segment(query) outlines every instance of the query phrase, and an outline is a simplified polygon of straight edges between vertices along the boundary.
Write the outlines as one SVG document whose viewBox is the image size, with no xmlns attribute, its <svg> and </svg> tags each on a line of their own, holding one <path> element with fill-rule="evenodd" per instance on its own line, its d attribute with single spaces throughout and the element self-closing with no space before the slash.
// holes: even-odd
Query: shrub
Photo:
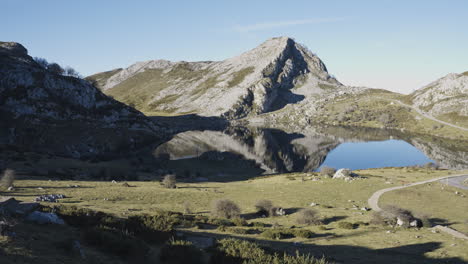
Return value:
<svg viewBox="0 0 468 264">
<path fill-rule="evenodd" d="M 232 226 L 233 224 L 233 222 L 227 219 L 221 219 L 215 218 L 211 218 L 210 220 L 209 218 L 207 222 L 208 224 L 217 225 Z"/>
<path fill-rule="evenodd" d="M 356 226 L 352 223 L 344 221 L 338 223 L 338 227 L 344 229 L 354 229 L 355 227 Z"/>
<path fill-rule="evenodd" d="M 234 218 L 232 221 L 233 224 L 237 226 L 247 226 L 248 224 L 246 220 L 242 218 L 238 217 L 239 218 Z"/>
<path fill-rule="evenodd" d="M 373 212 L 372 217 L 370 223 L 374 225 L 388 225 L 393 223 L 389 223 L 389 219 L 387 217 L 386 218 L 382 212 Z"/>
<path fill-rule="evenodd" d="M 47 68 L 47 70 L 55 74 L 62 75 L 63 75 L 65 71 L 59 64 L 55 63 L 50 63 Z"/>
<path fill-rule="evenodd" d="M 388 205 L 383 207 L 383 211 L 388 214 L 392 215 L 393 217 L 397 217 L 406 222 L 408 222 L 415 218 L 414 217 L 411 211 L 392 205 Z"/>
<path fill-rule="evenodd" d="M 0 185 L 5 188 L 8 188 L 13 186 L 15 178 L 15 171 L 11 169 L 6 169 L 3 173 L 3 175 L 0 181 Z"/>
<path fill-rule="evenodd" d="M 296 220 L 297 223 L 303 225 L 318 225 L 322 223 L 318 216 L 317 211 L 312 209 L 301 209 L 298 213 Z"/>
<path fill-rule="evenodd" d="M 333 168 L 326 166 L 322 166 L 324 167 L 321 167 L 320 171 L 320 175 L 328 177 L 333 177 L 334 173 L 335 175 L 336 170 Z"/>
<path fill-rule="evenodd" d="M 309 230 L 305 229 L 297 229 L 293 230 L 293 232 L 294 236 L 304 238 L 310 238 L 315 234 Z"/>
<path fill-rule="evenodd" d="M 273 206 L 272 202 L 269 200 L 261 199 L 263 200 L 258 200 L 255 205 L 255 207 L 258 213 L 262 215 L 271 216 L 271 210 Z"/>
<path fill-rule="evenodd" d="M 249 229 L 239 228 L 235 227 L 237 228 L 229 228 L 228 230 L 233 233 L 238 234 L 249 234 L 250 229 L 249 231 Z"/>
<path fill-rule="evenodd" d="M 102 228 L 92 228 L 90 229 L 85 229 L 82 233 L 82 238 L 85 243 L 91 246 L 98 248 L 103 251 L 123 258 L 140 258 L 146 255 L 149 249 L 149 247 L 142 241 L 138 239 L 128 236 L 122 232 L 100 229 Z"/>
<path fill-rule="evenodd" d="M 227 239 L 218 240 L 217 251 L 212 256 L 210 260 L 210 264 L 225 263 L 268 264 L 325 264 L 329 263 L 324 259 L 316 259 L 308 255 L 301 255 L 297 251 L 295 255 L 289 255 L 285 253 L 280 254 L 276 253 L 270 253 L 260 247 L 257 243 L 236 239 L 229 238 Z"/>
<path fill-rule="evenodd" d="M 168 174 L 170 175 L 166 175 L 163 180 L 162 183 L 165 188 L 176 188 L 176 176 L 173 174 Z"/>
<path fill-rule="evenodd" d="M 215 200 L 212 205 L 212 207 L 211 214 L 216 217 L 227 218 L 227 219 L 239 217 L 240 213 L 240 209 L 239 208 L 233 201 L 226 199 L 218 199 L 220 200 Z"/>
<path fill-rule="evenodd" d="M 219 225 L 217 228 L 217 230 L 223 232 L 227 232 L 228 231 L 228 227 L 225 225 Z"/>
<path fill-rule="evenodd" d="M 264 223 L 260 222 L 253 222 L 252 225 L 253 227 L 262 228 L 266 226 Z"/>
<path fill-rule="evenodd" d="M 161 248 L 160 256 L 160 260 L 164 263 L 176 264 L 195 263 L 193 264 L 203 263 L 203 255 L 201 251 L 195 247 L 194 247 L 192 243 L 188 241 L 171 239 L 168 243 Z"/>
<path fill-rule="evenodd" d="M 283 230 L 274 229 L 268 229 L 261 233 L 261 236 L 268 239 L 277 240 L 283 239 L 288 235 L 285 233 L 281 231 Z"/>
</svg>

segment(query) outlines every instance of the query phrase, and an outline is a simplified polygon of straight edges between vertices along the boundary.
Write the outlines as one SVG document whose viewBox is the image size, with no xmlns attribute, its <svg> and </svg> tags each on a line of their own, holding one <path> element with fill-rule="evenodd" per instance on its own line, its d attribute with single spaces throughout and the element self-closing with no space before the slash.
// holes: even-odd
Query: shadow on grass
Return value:
<svg viewBox="0 0 468 264">
<path fill-rule="evenodd" d="M 334 217 L 329 217 L 324 219 L 323 222 L 324 225 L 327 225 L 333 222 L 336 222 L 347 218 L 347 216 L 332 216 Z"/>
<path fill-rule="evenodd" d="M 367 264 L 372 264 L 376 263 L 383 264 L 421 264 L 419 263 L 432 264 L 448 263 L 459 264 L 466 264 L 464 260 L 458 257 L 438 258 L 436 259 L 428 257 L 425 254 L 436 250 L 442 247 L 442 243 L 438 242 L 431 242 L 378 249 L 373 249 L 361 246 L 343 245 L 321 245 L 313 244 L 315 238 L 323 238 L 330 239 L 336 237 L 341 237 L 330 233 L 316 235 L 305 242 L 278 241 L 266 240 L 257 238 L 244 237 L 228 234 L 216 234 L 205 232 L 182 231 L 192 236 L 198 236 L 213 237 L 217 239 L 228 238 L 234 238 L 256 242 L 263 246 L 268 247 L 294 255 L 297 251 L 303 254 L 309 254 L 314 257 L 319 258 L 326 256 L 329 261 L 340 263 Z"/>
</svg>

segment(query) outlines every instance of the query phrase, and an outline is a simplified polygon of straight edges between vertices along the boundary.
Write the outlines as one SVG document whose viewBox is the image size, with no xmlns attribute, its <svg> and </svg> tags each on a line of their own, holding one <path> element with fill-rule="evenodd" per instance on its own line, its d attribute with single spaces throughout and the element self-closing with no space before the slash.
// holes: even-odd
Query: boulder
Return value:
<svg viewBox="0 0 468 264">
<path fill-rule="evenodd" d="M 34 222 L 40 224 L 57 224 L 61 225 L 65 224 L 64 220 L 63 220 L 54 213 L 46 213 L 37 211 L 33 211 L 35 212 L 30 213 L 26 218 L 27 221 Z"/>
<path fill-rule="evenodd" d="M 397 226 L 404 226 L 405 225 L 405 221 L 398 217 L 397 218 Z"/>
<path fill-rule="evenodd" d="M 275 216 L 282 216 L 286 215 L 286 213 L 284 209 L 280 207 L 276 208 L 275 206 L 273 209 L 272 207 L 272 215 Z"/>
<path fill-rule="evenodd" d="M 351 170 L 349 169 L 343 168 L 338 170 L 334 173 L 333 179 L 343 179 L 351 176 Z"/>
<path fill-rule="evenodd" d="M 419 228 L 423 226 L 422 221 L 419 219 L 414 219 L 409 223 L 410 227 L 415 227 Z"/>
</svg>

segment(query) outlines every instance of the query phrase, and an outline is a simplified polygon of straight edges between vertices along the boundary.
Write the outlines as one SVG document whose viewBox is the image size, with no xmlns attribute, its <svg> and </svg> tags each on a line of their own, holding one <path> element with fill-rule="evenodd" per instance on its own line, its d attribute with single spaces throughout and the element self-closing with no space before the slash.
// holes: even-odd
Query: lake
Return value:
<svg viewBox="0 0 468 264">
<path fill-rule="evenodd" d="M 309 172 L 316 171 L 322 166 L 329 166 L 337 169 L 341 168 L 360 169 L 383 167 L 395 167 L 423 165 L 429 162 L 433 162 L 444 168 L 457 169 L 463 169 L 468 168 L 468 156 L 467 149 L 462 145 L 451 142 L 446 142 L 438 138 L 422 137 L 406 134 L 399 131 L 391 131 L 379 129 L 362 129 L 339 127 L 316 127 L 298 131 L 284 131 L 279 129 L 252 127 L 230 127 L 221 131 L 206 130 L 202 131 L 187 131 L 176 135 L 169 141 L 161 145 L 154 151 L 154 155 L 167 157 L 167 168 L 179 172 L 183 170 L 187 173 L 191 172 L 206 176 L 220 177 L 237 175 L 247 177 L 251 177 L 263 174 L 270 174 L 294 172 Z"/>
</svg>

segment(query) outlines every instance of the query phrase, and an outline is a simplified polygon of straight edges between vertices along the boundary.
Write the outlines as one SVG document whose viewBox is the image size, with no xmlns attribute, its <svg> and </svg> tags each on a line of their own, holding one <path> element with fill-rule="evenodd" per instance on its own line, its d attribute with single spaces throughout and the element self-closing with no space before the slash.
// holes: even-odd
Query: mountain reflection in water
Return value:
<svg viewBox="0 0 468 264">
<path fill-rule="evenodd" d="M 468 168 L 468 153 L 465 141 L 444 140 L 436 138 L 405 134 L 401 132 L 376 129 L 360 129 L 340 127 L 316 127 L 301 131 L 283 131 L 278 129 L 242 127 L 230 127 L 222 131 L 188 131 L 175 135 L 173 139 L 159 146 L 154 152 L 155 156 L 167 155 L 171 161 L 191 160 L 191 163 L 184 163 L 183 166 L 197 165 L 206 166 L 212 165 L 221 172 L 233 169 L 238 173 L 243 173 L 242 168 L 249 170 L 251 174 L 268 174 L 292 172 L 308 172 L 317 170 L 323 165 L 338 168 L 362 169 L 380 167 L 392 167 L 420 165 L 430 162 L 434 162 L 442 167 L 453 169 L 461 169 Z"/>
</svg>

